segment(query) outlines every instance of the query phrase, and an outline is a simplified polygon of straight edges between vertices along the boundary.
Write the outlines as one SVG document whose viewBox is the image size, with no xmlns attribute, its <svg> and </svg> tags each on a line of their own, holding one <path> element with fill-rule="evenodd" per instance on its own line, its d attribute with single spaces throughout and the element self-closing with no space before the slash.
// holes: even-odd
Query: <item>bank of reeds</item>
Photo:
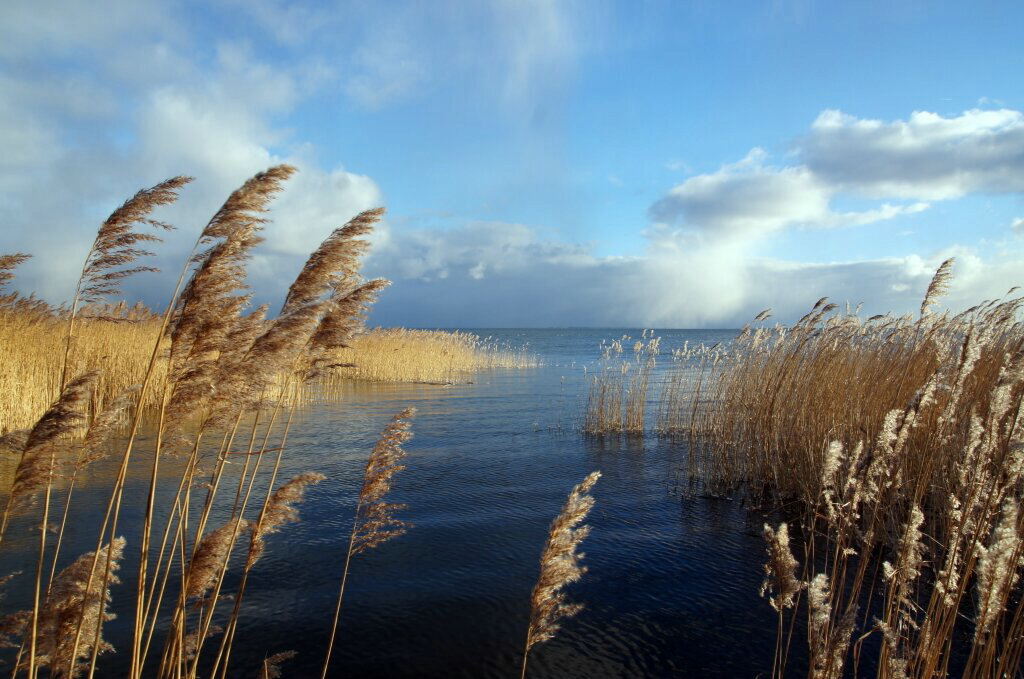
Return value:
<svg viewBox="0 0 1024 679">
<path fill-rule="evenodd" d="M 849 673 L 887 677 L 932 677 L 954 672 L 973 677 L 1016 676 L 1024 647 L 1024 607 L 1018 573 L 1024 560 L 1024 512 L 1019 511 L 1024 480 L 1024 332 L 1019 317 L 1022 298 L 1009 296 L 951 315 L 931 310 L 950 277 L 952 260 L 937 271 L 917 315 L 861 317 L 821 300 L 793 327 L 745 327 L 725 359 L 699 372 L 702 383 L 689 406 L 681 402 L 668 419 L 672 428 L 691 435 L 695 474 L 714 489 L 729 490 L 742 486 L 765 502 L 783 505 L 797 531 L 764 527 L 769 549 L 766 585 L 780 618 L 774 675 L 785 675 L 793 625 L 803 628 L 809 651 L 809 677 L 839 677 Z M 797 534 L 802 546 L 790 547 L 788 539 Z"/>
<path fill-rule="evenodd" d="M 505 346 L 467 332 L 377 328 L 356 332 L 344 346 L 332 349 L 327 363 L 337 367 L 320 375 L 315 390 L 318 394 L 340 380 L 357 380 L 446 384 L 470 381 L 475 372 L 497 368 L 526 368 L 536 366 L 536 357 L 524 349 Z M 0 364 L 0 434 L 30 426 L 59 395 L 67 325 L 67 311 L 48 308 L 45 304 L 0 307 L 0 346 L 4 347 L 4 360 Z M 152 347 L 161 333 L 161 318 L 144 307 L 95 305 L 85 307 L 77 314 L 67 372 L 72 375 L 101 371 L 92 392 L 92 409 L 98 412 L 128 386 L 141 383 L 146 372 Z M 157 388 L 149 391 L 145 407 L 152 409 L 167 378 L 167 356 L 170 341 L 165 338 L 151 378 Z M 293 383 L 294 395 L 301 397 L 309 382 Z"/>
</svg>

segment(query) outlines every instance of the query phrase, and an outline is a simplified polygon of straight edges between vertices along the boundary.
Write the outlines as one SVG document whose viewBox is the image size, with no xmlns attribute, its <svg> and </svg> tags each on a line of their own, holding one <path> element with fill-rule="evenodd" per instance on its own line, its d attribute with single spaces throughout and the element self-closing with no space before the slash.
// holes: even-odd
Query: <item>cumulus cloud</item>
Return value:
<svg viewBox="0 0 1024 679">
<path fill-rule="evenodd" d="M 834 212 L 829 205 L 838 189 L 803 165 L 776 168 L 766 165 L 767 153 L 756 147 L 742 161 L 724 166 L 716 172 L 694 176 L 677 185 L 652 205 L 649 212 L 652 220 L 665 224 L 679 224 L 691 230 L 721 238 L 766 234 L 790 227 L 833 227 L 862 225 L 924 210 L 928 205 L 922 202 L 906 205 L 883 204 L 877 208 L 858 212 Z"/>
<path fill-rule="evenodd" d="M 131 277 L 124 287 L 126 295 L 162 305 L 200 229 L 230 193 L 255 172 L 285 161 L 300 168 L 273 207 L 273 220 L 266 225 L 267 244 L 253 262 L 250 279 L 260 297 L 272 298 L 286 287 L 308 253 L 333 229 L 361 210 L 383 204 L 382 193 L 374 179 L 339 166 L 324 168 L 314 161 L 305 145 L 273 121 L 291 112 L 307 93 L 310 75 L 303 64 L 270 63 L 259 58 L 246 43 L 220 42 L 204 53 L 192 54 L 189 41 L 172 40 L 178 32 L 174 17 L 140 15 L 132 9 L 137 25 L 108 24 L 84 18 L 72 43 L 60 42 L 56 33 L 73 24 L 63 20 L 23 38 L 18 31 L 0 30 L 0 45 L 11 35 L 23 50 L 15 56 L 2 54 L 14 66 L 0 76 L 0 88 L 13 95 L 0 100 L 0 205 L 5 211 L 4 251 L 23 251 L 37 255 L 18 272 L 18 286 L 58 303 L 69 296 L 82 261 L 102 219 L 135 191 L 181 173 L 194 175 L 198 180 L 184 189 L 179 202 L 155 215 L 179 227 L 158 249 L 161 274 Z M 78 50 L 81 66 L 67 73 L 56 70 L 52 77 L 32 77 L 69 48 Z M 17 19 L 24 3 L 4 4 L 3 17 Z M 150 41 L 158 19 L 166 21 L 163 43 Z M 75 7 L 67 7 L 69 16 L 77 16 Z"/>
<path fill-rule="evenodd" d="M 814 122 L 809 133 L 797 144 L 798 155 L 809 171 L 829 185 L 875 197 L 939 200 L 954 198 L 973 192 L 1002 193 L 1024 191 L 1024 113 L 1008 109 L 992 110 L 972 109 L 952 118 L 921 111 L 912 113 L 908 119 L 889 122 L 859 118 L 834 110 L 823 111 Z"/>
<path fill-rule="evenodd" d="M 955 199 L 969 193 L 1024 193 L 1024 114 L 1016 110 L 974 110 L 950 118 L 927 112 L 913 112 L 908 119 L 889 122 L 859 118 L 834 110 L 823 111 L 796 144 L 788 166 L 770 166 L 766 152 L 756 147 L 743 159 L 713 172 L 692 176 L 674 187 L 650 207 L 651 219 L 714 237 L 762 235 L 787 228 L 827 228 L 863 225 L 924 211 L 935 201 Z M 832 209 L 836 197 L 887 201 L 867 210 L 842 212 Z"/>
</svg>

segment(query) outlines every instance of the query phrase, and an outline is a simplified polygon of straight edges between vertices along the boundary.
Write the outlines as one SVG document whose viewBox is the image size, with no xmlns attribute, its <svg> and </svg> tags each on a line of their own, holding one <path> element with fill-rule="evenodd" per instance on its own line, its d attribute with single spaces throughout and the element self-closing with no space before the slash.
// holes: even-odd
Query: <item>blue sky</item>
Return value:
<svg viewBox="0 0 1024 679">
<path fill-rule="evenodd" d="M 334 227 L 368 206 L 388 207 L 365 272 L 393 280 L 371 317 L 371 324 L 416 326 L 597 326 L 736 327 L 767 306 L 784 322 L 800 316 L 821 296 L 864 306 L 865 313 L 916 310 L 934 268 L 949 255 L 958 258 L 948 305 L 959 310 L 1024 282 L 1024 53 L 1019 34 L 1024 6 L 1014 2 L 634 2 L 507 0 L 408 2 L 132 2 L 28 2 L 14 0 L 0 6 L 0 252 L 25 251 L 37 255 L 19 271 L 16 286 L 58 302 L 69 297 L 82 259 L 101 219 L 134 191 L 180 173 L 197 177 L 175 206 L 160 214 L 180 229 L 159 250 L 160 274 L 132 279 L 125 292 L 160 307 L 194 235 L 233 188 L 266 166 L 288 161 L 301 169 L 278 201 L 250 276 L 258 301 L 277 302 L 307 253 Z"/>
</svg>

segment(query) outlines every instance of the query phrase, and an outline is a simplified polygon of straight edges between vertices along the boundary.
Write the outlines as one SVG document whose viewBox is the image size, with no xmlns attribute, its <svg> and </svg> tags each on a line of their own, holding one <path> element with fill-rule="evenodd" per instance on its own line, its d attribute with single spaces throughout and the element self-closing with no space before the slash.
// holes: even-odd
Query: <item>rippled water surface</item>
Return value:
<svg viewBox="0 0 1024 679">
<path fill-rule="evenodd" d="M 685 464 L 685 444 L 653 437 L 587 438 L 577 431 L 588 375 L 594 372 L 600 339 L 617 339 L 624 331 L 568 330 L 484 331 L 514 345 L 528 344 L 543 364 L 535 369 L 477 374 L 472 383 L 453 386 L 356 384 L 346 388 L 342 402 L 298 413 L 287 443 L 281 478 L 303 471 L 320 471 L 329 479 L 308 490 L 299 522 L 270 537 L 265 556 L 251 574 L 231 663 L 231 676 L 253 676 L 263 656 L 291 649 L 299 655 L 284 666 L 285 677 L 319 675 L 355 503 L 367 454 L 389 417 L 406 406 L 418 407 L 405 470 L 396 477 L 391 500 L 409 505 L 400 516 L 415 525 L 407 534 L 353 559 L 332 664 L 332 677 L 517 677 L 532 590 L 547 529 L 572 486 L 596 468 L 604 475 L 593 491 L 597 503 L 588 520 L 593 532 L 583 545 L 588 573 L 567 591 L 570 599 L 587 605 L 554 639 L 531 649 L 530 677 L 587 677 L 752 676 L 770 671 L 775 634 L 775 615 L 758 595 L 764 549 L 759 530 L 764 518 L 729 500 L 702 498 L 679 492 L 680 466 Z M 77 496 L 74 520 L 81 528 L 68 533 L 68 556 L 92 549 L 96 524 L 110 486 L 102 464 L 92 471 Z M 136 559 L 138 520 L 147 483 L 141 467 L 127 486 L 122 531 L 129 540 L 128 559 Z M 733 331 L 661 331 L 663 352 L 683 345 L 729 339 Z M 28 564 L 30 531 L 21 523 L 10 528 L 14 550 L 4 548 L 3 573 Z M 132 611 L 117 609 L 121 617 L 109 625 L 107 636 L 116 648 L 125 649 Z M 120 676 L 125 660 L 123 653 L 101 658 L 103 676 Z M 27 575 L 21 587 L 10 584 L 6 610 L 29 600 Z M 134 580 L 129 576 L 113 590 L 115 604 L 133 599 Z M 173 461 L 164 470 L 173 479 Z"/>
</svg>

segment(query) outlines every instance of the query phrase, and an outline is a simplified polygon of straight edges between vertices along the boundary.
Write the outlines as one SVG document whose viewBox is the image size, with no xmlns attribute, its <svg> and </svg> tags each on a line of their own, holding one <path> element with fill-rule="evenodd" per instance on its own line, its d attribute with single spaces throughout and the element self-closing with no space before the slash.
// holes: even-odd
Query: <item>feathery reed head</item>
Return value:
<svg viewBox="0 0 1024 679">
<path fill-rule="evenodd" d="M 303 268 L 290 287 L 280 312 L 284 314 L 294 308 L 314 302 L 328 292 L 357 275 L 359 266 L 359 258 L 368 247 L 368 243 L 358 237 L 371 233 L 375 223 L 380 219 L 384 212 L 383 207 L 362 212 L 343 226 L 332 232 L 310 256 Z"/>
<path fill-rule="evenodd" d="M 81 661 L 92 656 L 93 642 L 102 623 L 113 619 L 114 615 L 106 611 L 111 599 L 109 585 L 120 583 L 117 574 L 125 545 L 125 538 L 119 537 L 100 549 L 96 556 L 92 551 L 82 555 L 54 578 L 47 600 L 40 613 L 36 662 L 40 665 L 49 665 L 52 674 L 63 676 L 63 672 L 74 664 L 75 676 L 87 666 Z M 109 557 L 111 573 L 106 588 L 101 590 Z M 72 649 L 80 619 L 81 633 L 77 647 Z M 114 649 L 100 638 L 100 652 Z"/>
<path fill-rule="evenodd" d="M 31 257 L 31 255 L 20 253 L 0 255 L 0 294 L 2 294 L 5 286 L 15 275 L 11 272 L 19 265 Z"/>
<path fill-rule="evenodd" d="M 258 674 L 258 679 L 278 679 L 282 676 L 280 665 L 296 656 L 297 652 L 292 650 L 277 653 L 269 657 L 265 658 Z"/>
<path fill-rule="evenodd" d="M 257 235 L 266 219 L 261 217 L 275 194 L 281 190 L 281 184 L 295 172 L 295 167 L 280 165 L 255 175 L 234 191 L 206 225 L 199 239 L 200 244 L 212 244 L 208 249 L 196 255 L 194 259 L 198 266 L 179 298 L 174 322 L 171 329 L 171 337 L 177 346 L 171 352 L 183 356 L 190 351 L 192 343 L 206 325 L 206 333 L 214 332 L 220 339 L 227 332 L 226 327 L 247 301 L 246 297 L 234 297 L 235 292 L 246 289 L 244 263 L 252 249 L 263 240 Z"/>
<path fill-rule="evenodd" d="M 767 593 L 774 593 L 774 596 L 769 596 L 769 605 L 780 614 L 782 609 L 792 607 L 794 603 L 794 596 L 802 588 L 802 584 L 796 577 L 797 562 L 790 549 L 787 523 L 782 522 L 777 530 L 773 530 L 768 524 L 764 525 L 763 534 L 767 543 L 768 560 L 764 567 L 765 575 L 760 592 L 762 598 Z"/>
<path fill-rule="evenodd" d="M 249 526 L 249 522 L 241 517 L 229 520 L 215 530 L 204 536 L 189 567 L 186 591 L 186 599 L 200 599 L 215 585 L 228 556 L 230 550 L 237 536 Z"/>
<path fill-rule="evenodd" d="M 551 639 L 557 633 L 562 619 L 574 616 L 583 608 L 582 604 L 566 602 L 562 588 L 578 580 L 587 570 L 579 562 L 585 556 L 575 551 L 590 532 L 590 526 L 580 525 L 594 505 L 594 498 L 587 494 L 601 476 L 600 471 L 594 471 L 572 489 L 560 513 L 551 524 L 547 541 L 541 556 L 539 577 L 531 595 L 531 616 L 527 635 L 526 652 L 535 644 Z"/>
<path fill-rule="evenodd" d="M 920 317 L 923 318 L 929 314 L 931 306 L 935 304 L 936 300 L 943 295 L 947 291 L 952 271 L 952 267 L 955 262 L 955 258 L 951 257 L 941 263 L 930 282 L 920 308 Z"/>
<path fill-rule="evenodd" d="M 9 453 L 20 453 L 24 450 L 31 430 L 27 429 L 16 429 L 9 432 L 0 437 L 0 454 Z"/>
<path fill-rule="evenodd" d="M 406 467 L 400 463 L 406 454 L 401 445 L 412 438 L 411 419 L 415 413 L 415 408 L 407 408 L 394 416 L 392 420 L 385 428 L 369 457 L 364 473 L 364 480 L 359 496 L 356 524 L 352 540 L 352 555 L 370 549 L 407 531 L 409 524 L 394 517 L 394 512 L 403 509 L 404 505 L 387 503 L 382 500 L 390 489 L 393 476 Z"/>
<path fill-rule="evenodd" d="M 310 358 L 310 367 L 305 377 L 308 380 L 314 379 L 335 365 L 337 361 L 332 361 L 331 352 L 348 347 L 348 343 L 357 331 L 361 329 L 367 309 L 376 299 L 377 293 L 391 283 L 384 279 L 375 279 L 348 290 L 336 290 L 327 304 L 319 323 L 306 348 Z"/>
<path fill-rule="evenodd" d="M 143 223 L 159 229 L 170 230 L 172 226 L 146 217 L 157 207 L 172 203 L 177 199 L 177 190 L 191 181 L 190 177 L 179 176 L 164 181 L 151 188 L 141 190 L 114 211 L 100 227 L 85 264 L 79 284 L 80 288 L 79 300 L 86 303 L 99 301 L 105 296 L 119 294 L 119 284 L 121 280 L 136 273 L 157 270 L 148 266 L 121 268 L 142 256 L 149 256 L 153 253 L 135 246 L 139 243 L 159 241 L 158 236 L 132 231 L 135 226 Z"/>
<path fill-rule="evenodd" d="M 282 164 L 256 174 L 233 192 L 203 230 L 201 237 L 201 242 L 210 242 L 214 240 L 228 238 L 241 227 L 261 223 L 266 220 L 259 218 L 258 214 L 265 212 L 274 195 L 282 189 L 281 185 L 297 171 L 293 166 Z"/>
<path fill-rule="evenodd" d="M 44 453 L 47 447 L 55 444 L 62 438 L 75 433 L 83 427 L 87 419 L 92 388 L 98 373 L 92 372 L 83 375 L 68 384 L 59 398 L 38 421 L 26 437 L 21 459 L 17 468 L 9 502 L 13 508 L 26 502 L 39 490 L 47 484 L 53 471 L 51 456 Z"/>
<path fill-rule="evenodd" d="M 312 472 L 307 472 L 296 476 L 279 487 L 270 498 L 262 516 L 254 526 L 247 563 L 247 568 L 252 566 L 260 557 L 264 550 L 264 536 L 277 532 L 284 524 L 299 521 L 298 509 L 293 506 L 303 500 L 304 490 L 307 485 L 318 483 L 326 478 L 323 474 Z"/>
</svg>

